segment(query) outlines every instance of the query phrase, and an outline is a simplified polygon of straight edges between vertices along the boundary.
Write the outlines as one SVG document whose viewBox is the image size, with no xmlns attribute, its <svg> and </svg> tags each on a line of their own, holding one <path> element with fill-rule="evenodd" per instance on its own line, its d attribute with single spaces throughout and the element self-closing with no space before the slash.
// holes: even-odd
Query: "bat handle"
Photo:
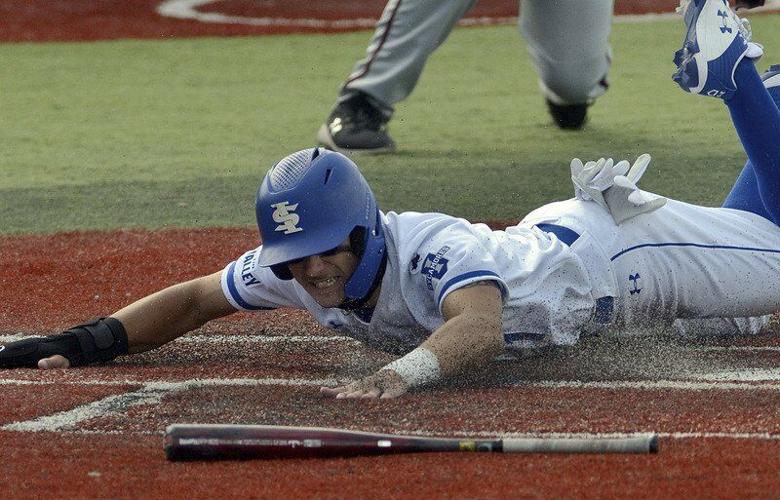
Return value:
<svg viewBox="0 0 780 500">
<path fill-rule="evenodd" d="M 657 434 L 620 438 L 536 438 L 502 439 L 503 452 L 508 453 L 658 453 L 658 438 Z"/>
</svg>

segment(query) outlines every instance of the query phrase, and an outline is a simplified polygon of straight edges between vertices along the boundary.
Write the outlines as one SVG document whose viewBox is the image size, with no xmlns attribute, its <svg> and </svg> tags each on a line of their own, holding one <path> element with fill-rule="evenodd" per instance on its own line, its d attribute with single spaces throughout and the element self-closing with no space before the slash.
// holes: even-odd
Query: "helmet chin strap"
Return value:
<svg viewBox="0 0 780 500">
<path fill-rule="evenodd" d="M 381 283 L 382 279 L 384 275 L 387 263 L 387 254 L 386 250 L 383 254 L 382 260 L 371 285 L 366 294 L 362 297 L 349 299 L 345 298 L 337 307 L 340 309 L 347 311 L 354 311 L 363 308 L 368 301 L 372 296 Z"/>
</svg>

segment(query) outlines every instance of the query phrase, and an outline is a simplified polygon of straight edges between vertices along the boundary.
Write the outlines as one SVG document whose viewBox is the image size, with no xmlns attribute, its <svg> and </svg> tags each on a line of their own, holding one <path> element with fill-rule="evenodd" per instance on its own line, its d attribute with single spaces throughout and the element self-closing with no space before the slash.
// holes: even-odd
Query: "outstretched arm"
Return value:
<svg viewBox="0 0 780 500">
<path fill-rule="evenodd" d="M 445 323 L 418 347 L 405 356 L 391 363 L 369 377 L 335 388 L 321 387 L 322 393 L 340 398 L 392 398 L 402 395 L 411 387 L 425 385 L 438 379 L 457 375 L 476 365 L 489 361 L 500 353 L 504 346 L 501 328 L 502 301 L 500 290 L 491 282 L 482 282 L 456 290 L 446 297 L 442 306 Z"/>
<path fill-rule="evenodd" d="M 121 321 L 127 331 L 129 342 L 129 353 L 139 353 L 158 347 L 184 334 L 201 326 L 211 320 L 236 312 L 235 308 L 228 302 L 222 291 L 220 283 L 221 271 L 213 274 L 175 285 L 141 299 L 119 310 L 111 316 Z"/>
<path fill-rule="evenodd" d="M 110 316 L 121 323 L 127 336 L 127 352 L 132 354 L 149 350 L 162 345 L 189 331 L 199 327 L 208 321 L 235 312 L 222 293 L 220 282 L 221 272 L 206 276 L 172 286 L 141 299 L 121 309 Z M 37 361 L 40 369 L 65 368 L 71 366 L 71 361 L 61 354 L 53 354 Z M 52 347 L 60 344 L 47 343 L 47 352 L 52 352 Z M 8 351 L 13 351 L 13 345 L 8 345 Z M 32 339 L 25 341 L 31 346 Z M 78 342 L 70 345 L 79 346 Z M 55 346 L 53 352 L 58 352 Z"/>
</svg>

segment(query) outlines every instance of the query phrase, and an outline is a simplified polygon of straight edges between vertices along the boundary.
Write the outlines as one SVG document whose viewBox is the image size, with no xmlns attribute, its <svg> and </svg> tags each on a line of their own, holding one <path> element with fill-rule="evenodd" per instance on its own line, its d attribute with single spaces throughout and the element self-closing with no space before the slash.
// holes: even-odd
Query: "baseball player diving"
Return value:
<svg viewBox="0 0 780 500">
<path fill-rule="evenodd" d="M 279 161 L 265 176 L 257 194 L 256 213 L 263 245 L 240 256 L 219 272 L 164 289 L 103 318 L 49 337 L 24 339 L 0 348 L 0 367 L 66 368 L 153 349 L 211 320 L 241 310 L 260 311 L 284 307 L 307 309 L 321 325 L 401 356 L 373 374 L 338 387 L 322 387 L 322 393 L 339 398 L 391 398 L 486 363 L 504 351 L 532 346 L 575 344 L 581 335 L 612 329 L 633 330 L 648 324 L 730 333 L 756 333 L 780 301 L 780 65 L 759 76 L 754 65 L 763 48 L 750 41 L 749 29 L 722 0 L 695 0 L 681 5 L 687 30 L 681 50 L 676 51 L 674 80 L 686 91 L 723 100 L 749 159 L 721 208 L 695 206 L 640 190 L 637 185 L 651 158 L 643 154 L 635 162 L 604 160 L 571 163 L 575 198 L 546 205 L 528 214 L 520 224 L 498 231 L 443 214 L 381 212 L 368 185 L 354 163 L 342 154 L 318 148 L 296 152 Z"/>
</svg>

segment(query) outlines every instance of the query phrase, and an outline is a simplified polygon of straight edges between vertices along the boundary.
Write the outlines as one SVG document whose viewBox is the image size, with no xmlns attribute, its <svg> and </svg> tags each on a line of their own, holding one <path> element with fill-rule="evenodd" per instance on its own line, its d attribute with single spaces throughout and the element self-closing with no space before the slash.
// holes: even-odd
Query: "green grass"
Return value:
<svg viewBox="0 0 780 500">
<path fill-rule="evenodd" d="M 341 82 L 364 51 L 370 32 L 325 36 L 252 37 L 55 44 L 0 44 L 0 57 L 5 70 L 0 86 L 0 229 L 5 233 L 39 233 L 92 228 L 233 225 L 252 225 L 254 192 L 265 171 L 284 154 L 313 145 L 315 131 L 328 113 Z M 398 106 L 390 129 L 400 148 L 399 154 L 357 159 L 385 210 L 437 210 L 471 218 L 517 218 L 547 201 L 571 196 L 568 166 L 571 156 L 630 158 L 649 151 L 655 159 L 641 185 L 646 189 L 697 203 L 719 205 L 745 160 L 724 108 L 718 101 L 687 96 L 671 82 L 671 56 L 683 34 L 680 22 L 614 25 L 612 37 L 614 60 L 610 91 L 591 108 L 591 123 L 583 133 L 563 133 L 549 123 L 525 47 L 514 26 L 458 29 L 432 57 L 414 94 Z M 763 70 L 780 51 L 778 15 L 754 17 L 754 31 L 770 54 L 758 65 Z"/>
</svg>

